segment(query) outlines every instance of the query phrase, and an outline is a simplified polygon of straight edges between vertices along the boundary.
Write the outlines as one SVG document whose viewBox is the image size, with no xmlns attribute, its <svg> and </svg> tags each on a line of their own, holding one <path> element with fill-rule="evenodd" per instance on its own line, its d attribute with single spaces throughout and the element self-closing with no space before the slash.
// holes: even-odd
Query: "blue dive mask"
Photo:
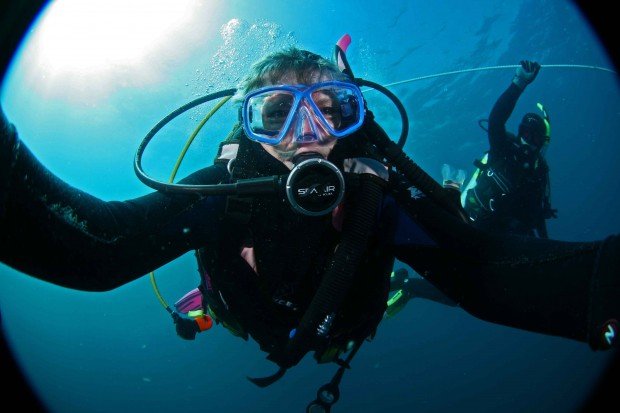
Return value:
<svg viewBox="0 0 620 413">
<path fill-rule="evenodd" d="M 289 132 L 293 131 L 293 139 L 298 142 L 306 142 L 321 141 L 327 137 L 341 138 L 358 130 L 364 122 L 364 106 L 362 93 L 355 84 L 341 81 L 327 81 L 310 85 L 289 85 L 267 86 L 248 93 L 244 99 L 241 113 L 244 130 L 249 139 L 271 145 L 278 145 Z"/>
</svg>

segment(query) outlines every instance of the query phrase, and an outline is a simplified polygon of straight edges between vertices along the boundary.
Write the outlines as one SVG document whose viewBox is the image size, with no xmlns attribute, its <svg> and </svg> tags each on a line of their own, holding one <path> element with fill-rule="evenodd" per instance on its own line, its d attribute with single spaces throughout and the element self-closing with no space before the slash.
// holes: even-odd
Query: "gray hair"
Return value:
<svg viewBox="0 0 620 413">
<path fill-rule="evenodd" d="M 289 73 L 295 73 L 300 84 L 311 84 L 315 82 L 317 77 L 322 78 L 326 77 L 332 80 L 337 80 L 344 81 L 351 80 L 347 75 L 341 72 L 336 64 L 331 61 L 311 52 L 297 48 L 293 46 L 283 50 L 272 53 L 266 56 L 252 65 L 250 72 L 239 84 L 233 100 L 240 101 L 249 92 L 264 86 L 278 83 L 282 77 Z"/>
</svg>

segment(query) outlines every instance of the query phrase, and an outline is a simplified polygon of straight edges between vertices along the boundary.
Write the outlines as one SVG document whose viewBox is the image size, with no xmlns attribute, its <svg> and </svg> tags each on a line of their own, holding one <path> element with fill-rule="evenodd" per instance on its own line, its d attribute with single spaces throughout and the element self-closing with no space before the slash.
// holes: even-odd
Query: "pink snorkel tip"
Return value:
<svg viewBox="0 0 620 413">
<path fill-rule="evenodd" d="M 346 58 L 346 51 L 351 43 L 351 36 L 348 34 L 344 34 L 337 42 L 335 46 L 334 57 L 334 61 L 338 66 L 339 70 L 352 78 L 354 77 Z"/>
<path fill-rule="evenodd" d="M 341 48 L 343 52 L 346 52 L 347 49 L 351 43 L 351 36 L 348 34 L 344 34 L 338 41 L 336 44 Z"/>
</svg>

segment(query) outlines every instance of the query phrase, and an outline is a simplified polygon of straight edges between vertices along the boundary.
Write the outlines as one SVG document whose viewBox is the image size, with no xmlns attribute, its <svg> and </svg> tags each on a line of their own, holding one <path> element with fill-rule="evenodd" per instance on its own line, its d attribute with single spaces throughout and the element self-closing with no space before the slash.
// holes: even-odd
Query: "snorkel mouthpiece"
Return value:
<svg viewBox="0 0 620 413">
<path fill-rule="evenodd" d="M 307 152 L 294 156 L 293 161 L 295 167 L 291 170 L 286 183 L 286 196 L 294 210 L 305 215 L 314 216 L 319 216 L 327 214 L 334 210 L 343 198 L 345 187 L 343 174 L 335 165 L 323 158 L 320 154 L 313 152 Z"/>
</svg>

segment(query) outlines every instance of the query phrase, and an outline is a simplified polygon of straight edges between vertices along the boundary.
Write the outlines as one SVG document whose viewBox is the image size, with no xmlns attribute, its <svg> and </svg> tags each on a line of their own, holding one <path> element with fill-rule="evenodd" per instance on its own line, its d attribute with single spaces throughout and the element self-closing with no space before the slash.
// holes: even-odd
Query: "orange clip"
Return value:
<svg viewBox="0 0 620 413">
<path fill-rule="evenodd" d="M 204 331 L 209 329 L 213 326 L 213 322 L 212 318 L 208 315 L 201 315 L 203 316 L 196 317 L 195 320 L 199 327 L 200 331 Z"/>
</svg>

